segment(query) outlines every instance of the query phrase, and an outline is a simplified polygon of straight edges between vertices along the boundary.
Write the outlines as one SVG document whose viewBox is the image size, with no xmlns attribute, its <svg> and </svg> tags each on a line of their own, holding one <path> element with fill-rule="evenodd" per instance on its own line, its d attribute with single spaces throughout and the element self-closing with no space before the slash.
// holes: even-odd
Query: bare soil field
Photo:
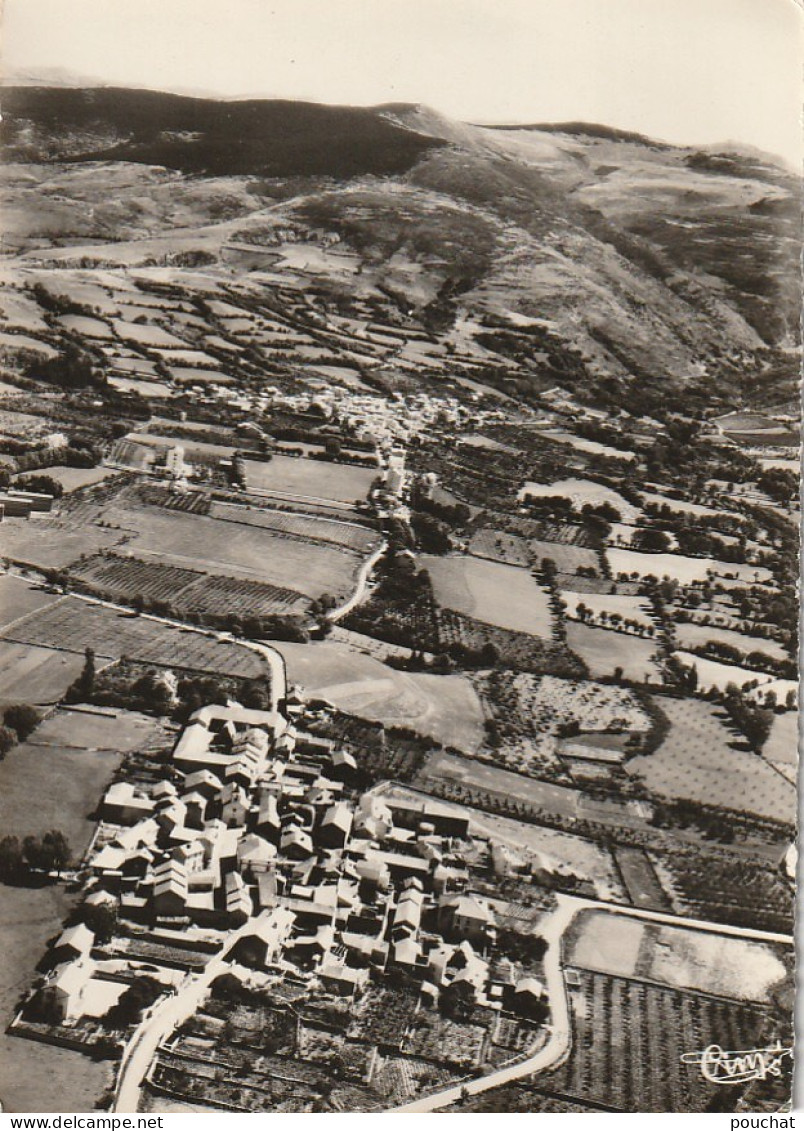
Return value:
<svg viewBox="0 0 804 1131">
<path fill-rule="evenodd" d="M 657 648 L 653 641 L 640 639 L 629 634 L 620 633 L 575 622 L 570 622 L 566 625 L 568 646 L 587 664 L 591 677 L 612 676 L 616 667 L 620 667 L 627 679 L 658 684 L 662 682 L 661 672 L 652 658 Z"/>
<path fill-rule="evenodd" d="M 606 552 L 612 574 L 615 578 L 622 573 L 630 576 L 633 572 L 642 577 L 651 575 L 660 579 L 666 576 L 683 584 L 706 580 L 709 572 L 720 578 L 735 578 L 747 584 L 761 583 L 770 580 L 772 575 L 768 569 L 748 564 L 726 563 L 709 558 L 700 558 L 668 553 L 646 553 L 625 549 L 609 548 Z"/>
<path fill-rule="evenodd" d="M 79 468 L 55 466 L 46 468 L 46 475 L 61 484 L 66 494 L 81 488 L 101 482 L 117 473 L 115 469 L 100 466 L 93 468 Z"/>
<path fill-rule="evenodd" d="M 638 776 L 652 793 L 666 798 L 683 798 L 711 805 L 718 805 L 780 820 L 794 821 L 796 809 L 795 788 L 778 773 L 764 758 L 745 749 L 745 743 L 727 724 L 724 714 L 716 705 L 698 700 L 662 697 L 659 704 L 672 725 L 668 735 L 652 754 L 635 758 L 626 764 L 629 772 Z"/>
<path fill-rule="evenodd" d="M 479 557 L 497 561 L 508 565 L 529 567 L 532 561 L 532 557 L 526 540 L 518 535 L 498 530 L 486 528 L 474 533 L 469 544 L 470 553 Z"/>
<path fill-rule="evenodd" d="M 354 650 L 347 645 L 328 642 L 301 644 L 275 641 L 271 644 L 285 657 L 289 681 L 301 683 L 310 694 L 324 698 L 343 711 L 389 725 L 409 726 L 423 734 L 471 753 L 477 750 L 483 738 L 483 711 L 476 693 L 468 679 L 459 675 L 442 676 L 398 671 L 376 659 Z"/>
<path fill-rule="evenodd" d="M 275 455 L 270 462 L 246 460 L 246 480 L 248 487 L 350 503 L 365 499 L 376 472 L 373 468 Z"/>
<path fill-rule="evenodd" d="M 679 988 L 704 991 L 739 1000 L 768 1003 L 771 999 L 771 990 L 786 978 L 786 969 L 775 946 L 712 932 L 652 923 L 622 914 L 599 910 L 582 911 L 570 931 L 571 944 L 567 938 L 567 961 L 571 964 L 619 976 L 643 978 Z"/>
<path fill-rule="evenodd" d="M 187 629 L 165 625 L 146 616 L 141 617 L 74 597 L 67 597 L 57 604 L 34 613 L 7 632 L 6 638 L 18 643 L 83 655 L 85 648 L 92 648 L 98 658 L 117 659 L 124 655 L 134 660 L 166 666 L 172 666 L 256 679 L 265 673 L 265 664 L 259 655 L 247 648 Z"/>
<path fill-rule="evenodd" d="M 118 545 L 124 537 L 123 532 L 103 529 L 89 524 L 79 527 L 68 522 L 42 515 L 28 519 L 7 519 L 3 524 L 2 549 L 4 557 L 16 562 L 27 564 L 39 569 L 63 569 L 83 554 L 89 554 Z"/>
<path fill-rule="evenodd" d="M 21 702 L 42 706 L 58 703 L 83 668 L 83 658 L 76 653 L 62 652 L 0 640 L 0 707 Z"/>
<path fill-rule="evenodd" d="M 53 603 L 58 598 L 39 584 L 22 577 L 10 574 L 0 574 L 0 627 L 28 613 Z"/>
<path fill-rule="evenodd" d="M 421 555 L 422 566 L 430 572 L 436 599 L 440 605 L 489 624 L 550 639 L 553 629 L 553 619 L 545 590 L 537 584 L 528 570 L 469 556 L 438 557 L 431 555 Z"/>
</svg>

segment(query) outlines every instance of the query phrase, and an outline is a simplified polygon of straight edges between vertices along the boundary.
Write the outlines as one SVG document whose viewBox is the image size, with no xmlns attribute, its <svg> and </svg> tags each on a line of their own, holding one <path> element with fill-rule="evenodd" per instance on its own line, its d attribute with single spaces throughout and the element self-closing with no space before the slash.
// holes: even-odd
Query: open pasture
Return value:
<svg viewBox="0 0 804 1131">
<path fill-rule="evenodd" d="M 705 581 L 710 573 L 719 578 L 736 578 L 747 584 L 761 583 L 772 579 L 770 570 L 755 565 L 722 562 L 709 558 L 700 558 L 668 553 L 647 553 L 610 547 L 606 551 L 612 576 L 637 574 L 640 578 L 652 575 L 660 579 L 666 577 L 677 580 L 683 584 L 690 584 L 696 581 Z"/>
<path fill-rule="evenodd" d="M 386 724 L 412 727 L 420 733 L 472 753 L 479 747 L 483 736 L 483 712 L 477 695 L 470 681 L 461 675 L 441 676 L 397 671 L 378 660 L 341 643 L 326 642 L 303 644 L 276 641 L 272 644 L 285 658 L 289 681 L 301 683 L 309 694 L 326 699 L 343 711 Z"/>
<path fill-rule="evenodd" d="M 757 681 L 762 689 L 774 682 L 772 675 L 739 665 L 729 664 L 709 659 L 679 649 L 673 655 L 686 666 L 693 666 L 697 669 L 699 689 L 708 690 L 711 686 L 724 691 L 731 682 L 741 689 L 746 682 Z"/>
<path fill-rule="evenodd" d="M 482 622 L 544 638 L 552 637 L 553 619 L 547 594 L 535 581 L 528 570 L 469 556 L 440 557 L 431 555 L 421 555 L 421 563 L 430 573 L 437 602 L 442 606 L 474 618 Z"/>
<path fill-rule="evenodd" d="M 121 340 L 152 348 L 184 348 L 187 344 L 172 333 L 159 326 L 151 324 L 139 324 L 118 319 L 114 319 L 112 324 L 117 337 Z"/>
<path fill-rule="evenodd" d="M 612 676 L 616 668 L 620 667 L 626 679 L 657 684 L 662 682 L 661 672 L 654 659 L 656 645 L 653 641 L 584 624 L 571 620 L 566 626 L 568 647 L 588 666 L 590 675 L 594 678 Z"/>
<path fill-rule="evenodd" d="M 635 596 L 562 590 L 561 595 L 567 606 L 567 615 L 574 620 L 585 620 L 592 624 L 601 626 L 608 625 L 613 628 L 618 627 L 625 631 L 634 632 L 641 628 L 651 628 L 653 624 L 648 601 Z M 579 606 L 583 615 L 579 614 Z"/>
<path fill-rule="evenodd" d="M 215 574 L 258 581 L 282 588 L 294 589 L 314 599 L 328 592 L 337 597 L 351 593 L 361 558 L 356 554 L 330 543 L 301 541 L 272 530 L 191 514 L 136 505 L 126 499 L 104 509 L 104 519 L 137 532 L 127 544 L 127 550 L 158 563 L 208 571 Z"/>
<path fill-rule="evenodd" d="M 286 493 L 350 503 L 365 499 L 377 472 L 373 468 L 276 455 L 268 462 L 246 460 L 246 481 L 249 488 Z"/>
<path fill-rule="evenodd" d="M 654 796 L 672 799 L 681 799 L 753 813 L 761 817 L 794 822 L 796 810 L 795 788 L 762 757 L 745 749 L 745 741 L 729 725 L 723 711 L 714 704 L 697 700 L 662 697 L 659 702 L 671 725 L 664 740 L 652 754 L 632 758 L 627 764 L 628 772 L 637 776 Z"/>
<path fill-rule="evenodd" d="M 786 979 L 786 969 L 776 946 L 713 932 L 648 922 L 622 913 L 599 910 L 583 910 L 575 921 L 565 942 L 567 960 L 570 964 L 617 976 L 642 978 L 682 989 L 702 991 L 744 1001 L 770 1004 L 773 989 Z"/>
<path fill-rule="evenodd" d="M 561 542 L 530 538 L 527 543 L 529 551 L 537 566 L 544 559 L 552 560 L 555 564 L 559 573 L 575 574 L 579 568 L 592 569 L 600 574 L 600 563 L 598 553 L 590 547 Z"/>
<path fill-rule="evenodd" d="M 476 556 L 515 566 L 529 567 L 532 559 L 527 540 L 517 535 L 489 528 L 485 528 L 475 532 L 472 536 L 469 545 L 469 552 Z"/>
<path fill-rule="evenodd" d="M 53 603 L 57 598 L 54 594 L 50 593 L 39 583 L 17 575 L 0 573 L 0 628 L 33 611 Z"/>
<path fill-rule="evenodd" d="M 60 316 L 59 321 L 64 328 L 72 332 L 89 338 L 107 340 L 115 338 L 113 332 L 107 323 L 99 319 L 80 315 L 68 315 Z"/>
<path fill-rule="evenodd" d="M 640 509 L 629 502 L 615 490 L 605 485 L 589 480 L 577 478 L 568 478 L 546 484 L 527 481 L 519 491 L 519 499 L 560 496 L 569 499 L 579 511 L 586 503 L 595 506 L 605 503 L 612 505 L 618 512 L 622 521 L 633 524 L 641 513 Z"/>
<path fill-rule="evenodd" d="M 782 661 L 787 657 L 786 651 L 778 641 L 757 636 L 750 636 L 729 628 L 685 622 L 676 622 L 674 626 L 676 640 L 681 648 L 688 649 L 703 646 L 710 642 L 722 643 L 735 648 L 746 654 L 756 651 Z"/>
<path fill-rule="evenodd" d="M 2 525 L 2 555 L 12 561 L 30 565 L 38 569 L 65 568 L 83 554 L 89 554 L 114 547 L 126 537 L 124 532 L 105 529 L 88 524 L 80 528 L 54 517 L 42 515 L 28 519 L 6 519 Z"/>
<path fill-rule="evenodd" d="M 257 653 L 245 647 L 201 633 L 164 624 L 146 616 L 123 613 L 113 608 L 75 597 L 67 597 L 58 603 L 32 614 L 5 632 L 5 638 L 19 644 L 57 650 L 82 656 L 86 648 L 91 648 L 99 659 L 119 659 L 123 654 L 133 660 L 164 666 L 173 666 L 247 678 L 257 678 L 265 674 L 266 665 Z"/>
<path fill-rule="evenodd" d="M 209 512 L 211 517 L 224 521 L 241 523 L 304 539 L 331 543 L 367 556 L 380 543 L 380 535 L 372 529 L 353 523 L 348 523 L 305 514 L 218 502 L 213 502 Z"/>
<path fill-rule="evenodd" d="M 0 707 L 22 702 L 40 706 L 50 705 L 60 701 L 83 667 L 83 658 L 75 653 L 66 653 L 0 640 Z"/>
</svg>

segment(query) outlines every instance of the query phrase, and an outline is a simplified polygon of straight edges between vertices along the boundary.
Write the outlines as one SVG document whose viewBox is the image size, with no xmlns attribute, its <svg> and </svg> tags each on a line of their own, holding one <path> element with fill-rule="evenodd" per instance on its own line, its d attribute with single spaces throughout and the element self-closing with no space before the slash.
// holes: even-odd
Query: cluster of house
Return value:
<svg viewBox="0 0 804 1131">
<path fill-rule="evenodd" d="M 477 1003 L 500 1007 L 512 999 L 539 1001 L 543 987 L 533 979 L 518 979 L 514 965 L 492 960 L 497 928 L 490 901 L 468 890 L 469 873 L 461 852 L 469 835 L 467 816 L 427 798 L 404 796 L 380 786 L 361 793 L 355 759 L 331 741 L 303 730 L 304 699 L 293 689 L 284 701 L 286 714 L 246 709 L 236 703 L 203 707 L 194 713 L 175 746 L 170 776 L 146 787 L 119 780 L 108 789 L 102 803 L 103 841 L 91 857 L 88 902 L 113 901 L 122 920 L 171 935 L 222 932 L 221 944 L 234 963 L 255 970 L 318 980 L 330 992 L 352 995 L 376 973 L 393 971 L 436 1001 L 445 987 L 465 982 Z M 63 1019 L 80 1013 L 81 990 L 91 972 L 92 932 L 82 924 L 64 941 L 74 953 L 50 982 Z"/>
</svg>

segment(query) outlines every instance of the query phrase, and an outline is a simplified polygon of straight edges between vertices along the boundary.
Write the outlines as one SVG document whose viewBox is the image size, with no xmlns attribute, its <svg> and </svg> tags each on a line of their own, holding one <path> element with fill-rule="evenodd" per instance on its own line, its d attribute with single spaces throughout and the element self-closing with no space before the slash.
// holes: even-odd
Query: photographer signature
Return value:
<svg viewBox="0 0 804 1131">
<path fill-rule="evenodd" d="M 714 1084 L 737 1084 L 772 1076 L 777 1077 L 781 1075 L 783 1058 L 788 1057 L 792 1058 L 792 1048 L 783 1046 L 778 1039 L 771 1047 L 736 1051 L 726 1051 L 716 1044 L 712 1044 L 702 1051 L 683 1054 L 680 1058 L 683 1063 L 699 1065 L 704 1078 Z"/>
</svg>

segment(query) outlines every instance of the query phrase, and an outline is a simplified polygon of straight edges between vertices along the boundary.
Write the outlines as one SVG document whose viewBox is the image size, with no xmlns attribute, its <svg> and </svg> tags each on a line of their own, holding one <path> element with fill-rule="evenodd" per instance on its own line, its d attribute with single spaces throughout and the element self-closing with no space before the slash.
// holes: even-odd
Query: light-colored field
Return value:
<svg viewBox="0 0 804 1131">
<path fill-rule="evenodd" d="M 92 468 L 78 468 L 62 466 L 47 467 L 46 475 L 60 483 L 67 494 L 80 488 L 101 482 L 105 479 L 117 473 L 114 469 L 101 466 Z"/>
<path fill-rule="evenodd" d="M 606 911 L 583 911 L 574 929 L 575 939 L 569 949 L 568 960 L 571 964 L 624 977 L 639 977 L 677 987 L 702 991 L 740 1000 L 762 1002 L 772 1002 L 772 989 L 786 978 L 786 968 L 774 947 L 740 938 L 679 927 L 649 923 Z"/>
<path fill-rule="evenodd" d="M 728 514 L 729 512 L 705 505 L 697 503 L 684 499 L 680 499 L 654 492 L 643 492 L 642 497 L 646 503 L 652 503 L 658 506 L 666 506 L 672 510 L 692 514 L 703 517 L 710 517 L 716 515 Z"/>
<path fill-rule="evenodd" d="M 677 622 L 675 626 L 675 636 L 680 646 L 685 649 L 700 646 L 713 641 L 733 646 L 746 654 L 757 651 L 779 660 L 785 659 L 787 654 L 781 644 L 777 641 L 756 636 L 745 635 L 730 629 L 714 626 Z"/>
<path fill-rule="evenodd" d="M 687 666 L 694 666 L 698 673 L 698 689 L 706 690 L 713 686 L 723 691 L 731 682 L 741 689 L 746 682 L 757 680 L 762 689 L 774 682 L 772 676 L 743 666 L 727 664 L 705 658 L 679 649 L 673 655 Z"/>
<path fill-rule="evenodd" d="M 629 679 L 657 684 L 662 682 L 661 673 L 653 658 L 656 648 L 654 642 L 572 621 L 567 624 L 567 644 L 587 665 L 592 677 L 611 676 L 617 667 L 622 668 L 623 675 Z"/>
<path fill-rule="evenodd" d="M 552 636 L 553 620 L 546 592 L 526 569 L 468 556 L 439 557 L 432 555 L 422 555 L 420 559 L 423 567 L 430 573 L 437 602 L 443 606 L 473 617 L 482 622 L 547 638 Z"/>
<path fill-rule="evenodd" d="M 111 339 L 115 336 L 107 323 L 98 319 L 85 316 L 68 314 L 62 316 L 58 319 L 66 329 L 90 338 Z"/>
<path fill-rule="evenodd" d="M 769 736 L 763 748 L 763 756 L 778 765 L 782 765 L 795 767 L 798 763 L 799 739 L 799 718 L 798 711 L 788 711 L 774 716 Z"/>
<path fill-rule="evenodd" d="M 0 640 L 0 706 L 23 702 L 43 706 L 58 702 L 83 669 L 83 658 L 75 653 L 63 652 Z"/>
<path fill-rule="evenodd" d="M 364 499 L 377 472 L 371 468 L 275 455 L 270 462 L 246 460 L 246 479 L 248 487 L 352 503 Z"/>
<path fill-rule="evenodd" d="M 708 558 L 698 558 L 666 553 L 644 553 L 626 549 L 608 548 L 605 552 L 614 578 L 622 573 L 630 576 L 633 572 L 642 577 L 652 575 L 658 578 L 666 577 L 677 580 L 683 584 L 705 580 L 710 572 L 720 578 L 735 577 L 748 584 L 752 584 L 770 580 L 772 576 L 767 568 L 745 564 L 727 563 Z"/>
<path fill-rule="evenodd" d="M 232 384 L 235 378 L 224 374 L 217 370 L 185 367 L 171 365 L 169 371 L 172 379 L 181 384 L 194 384 L 213 383 L 221 385 Z"/>
<path fill-rule="evenodd" d="M 545 497 L 560 496 L 570 499 L 578 510 L 587 504 L 596 505 L 609 503 L 618 510 L 621 520 L 632 524 L 641 513 L 641 510 L 630 503 L 613 489 L 590 480 L 574 478 L 568 478 L 548 484 L 527 481 L 521 489 L 518 496 L 521 500 L 527 497 Z"/>
<path fill-rule="evenodd" d="M 113 326 L 116 334 L 121 340 L 133 342 L 139 345 L 157 348 L 183 348 L 186 344 L 180 338 L 156 325 L 147 324 L 141 325 L 131 322 L 114 319 Z"/>
<path fill-rule="evenodd" d="M 591 611 L 591 623 L 597 624 L 622 625 L 629 620 L 641 626 L 650 627 L 653 623 L 647 600 L 634 596 L 612 594 L 578 593 L 562 590 L 561 595 L 567 606 L 567 616 L 579 621 L 578 608 L 579 604 Z"/>
<path fill-rule="evenodd" d="M 341 710 L 389 725 L 409 726 L 443 743 L 452 745 L 471 753 L 477 751 L 483 736 L 483 712 L 475 690 L 466 678 L 458 675 L 442 676 L 401 672 L 344 644 L 327 642 L 300 644 L 275 641 L 274 645 L 286 659 L 289 680 L 303 684 L 308 692 L 328 700 Z"/>
<path fill-rule="evenodd" d="M 55 595 L 46 591 L 41 585 L 19 576 L 8 574 L 0 574 L 0 627 L 34 610 L 52 603 L 57 599 Z"/>
<path fill-rule="evenodd" d="M 55 357 L 57 352 L 53 346 L 24 334 L 0 331 L 0 348 L 32 351 L 48 357 Z"/>
<path fill-rule="evenodd" d="M 560 443 L 565 443 L 580 451 L 596 455 L 602 455 L 611 459 L 617 459 L 632 462 L 635 458 L 635 453 L 612 447 L 599 442 L 580 437 L 560 429 L 545 429 L 543 434 L 547 437 Z"/>
<path fill-rule="evenodd" d="M 763 757 L 749 752 L 744 741 L 728 724 L 724 712 L 714 704 L 698 700 L 663 698 L 658 702 L 672 725 L 665 739 L 652 754 L 636 757 L 626 764 L 628 771 L 638 776 L 655 795 L 670 798 L 680 798 L 747 812 L 779 820 L 794 821 L 796 810 L 795 789 Z"/>
<path fill-rule="evenodd" d="M 44 515 L 27 520 L 10 518 L 4 521 L 2 533 L 2 554 L 11 560 L 29 564 L 42 569 L 53 568 L 60 569 L 67 566 L 83 554 L 90 554 L 103 549 L 109 549 L 118 544 L 123 536 L 121 532 L 103 529 L 88 524 L 80 529 Z"/>
<path fill-rule="evenodd" d="M 559 572 L 573 574 L 581 567 L 594 569 L 599 575 L 600 571 L 600 563 L 598 555 L 594 549 L 565 543 L 551 542 L 538 539 L 528 539 L 528 546 L 531 553 L 540 562 L 546 558 L 554 562 Z"/>
</svg>

